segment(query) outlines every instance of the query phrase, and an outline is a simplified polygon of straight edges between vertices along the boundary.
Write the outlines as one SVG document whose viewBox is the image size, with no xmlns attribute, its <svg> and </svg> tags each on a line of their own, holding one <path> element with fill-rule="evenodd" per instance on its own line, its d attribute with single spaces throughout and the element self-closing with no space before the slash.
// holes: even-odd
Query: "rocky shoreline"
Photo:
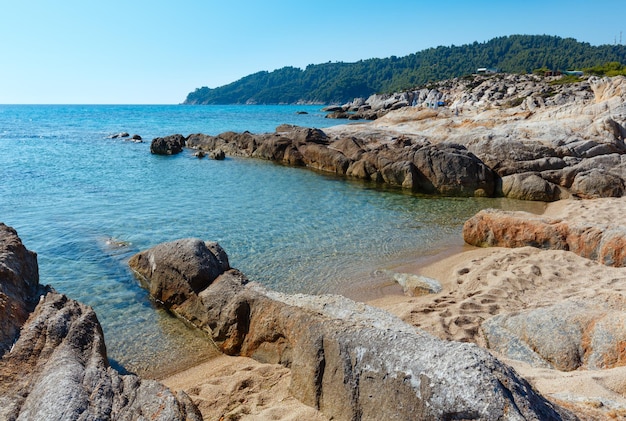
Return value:
<svg viewBox="0 0 626 421">
<path fill-rule="evenodd" d="M 173 392 L 163 385 L 153 380 L 144 380 L 132 374 L 121 374 L 109 365 L 101 326 L 93 309 L 54 291 L 51 287 L 40 285 L 36 254 L 26 249 L 19 238 L 16 231 L 0 223 L 0 340 L 0 419 L 7 420 L 25 419 L 34 420 L 53 419 L 57 420 L 138 419 L 145 417 L 155 420 L 201 420 L 202 416 L 190 398 L 183 391 Z"/>
<path fill-rule="evenodd" d="M 183 149 L 181 145 L 204 152 L 265 159 L 288 165 L 299 166 L 402 188 L 419 193 L 455 196 L 500 196 L 524 200 L 554 201 L 569 198 L 621 197 L 626 185 L 626 144 L 626 78 L 622 76 L 611 78 L 593 77 L 571 85 L 553 85 L 543 78 L 533 76 L 500 75 L 489 78 L 448 81 L 428 90 L 402 94 L 390 102 L 369 99 L 380 108 L 391 102 L 398 105 L 373 122 L 337 126 L 323 130 L 280 125 L 274 133 L 260 134 L 227 132 L 216 136 L 193 134 L 186 137 L 175 135 L 164 139 L 176 139 L 176 148 L 153 153 L 173 154 Z M 433 109 L 433 102 L 446 104 Z"/>
<path fill-rule="evenodd" d="M 544 81 L 518 76 L 502 76 L 476 85 L 459 83 L 434 88 L 370 123 L 339 126 L 324 131 L 283 125 L 272 134 L 228 133 L 216 136 L 173 136 L 154 140 L 151 153 L 174 154 L 186 148 L 271 160 L 395 186 L 422 193 L 464 196 L 501 196 L 529 200 L 555 201 L 544 215 L 486 210 L 467 221 L 463 231 L 465 242 L 481 247 L 410 272 L 439 283 L 421 295 L 386 297 L 366 305 L 340 296 L 287 295 L 266 290 L 232 267 L 219 244 L 199 239 L 179 239 L 133 255 L 129 263 L 153 298 L 189 324 L 206 332 L 225 354 L 240 364 L 235 370 L 206 363 L 200 376 L 191 369 L 182 378 L 164 378 L 178 393 L 158 382 L 119 372 L 109 366 L 102 331 L 93 310 L 39 283 L 36 254 L 26 249 L 13 228 L 0 226 L 0 419 L 247 419 L 398 419 L 564 420 L 625 418 L 626 414 L 626 268 L 626 220 L 623 216 L 625 179 L 626 77 L 582 80 L 579 85 L 544 91 Z"/>
</svg>

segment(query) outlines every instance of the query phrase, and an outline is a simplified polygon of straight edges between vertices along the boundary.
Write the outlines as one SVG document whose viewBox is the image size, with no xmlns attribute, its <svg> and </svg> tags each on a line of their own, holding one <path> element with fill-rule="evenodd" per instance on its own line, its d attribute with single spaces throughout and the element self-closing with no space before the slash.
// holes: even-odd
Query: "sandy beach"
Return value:
<svg viewBox="0 0 626 421">
<path fill-rule="evenodd" d="M 415 264 L 399 267 L 394 270 L 434 278 L 442 284 L 440 293 L 412 297 L 403 294 L 400 288 L 386 287 L 387 295 L 371 300 L 367 304 L 387 310 L 409 323 L 444 339 L 473 342 L 485 347 L 485 339 L 479 328 L 481 322 L 495 315 L 549 306 L 573 298 L 582 300 L 603 297 L 621 308 L 626 287 L 626 268 L 608 267 L 566 251 L 544 250 L 528 247 L 515 249 L 497 248 L 478 248 L 466 246 L 460 250 L 444 253 Z M 320 413 L 289 396 L 290 371 L 279 365 L 261 364 L 248 358 L 223 356 L 161 380 L 169 387 L 186 391 L 198 405 L 206 419 L 233 419 L 266 420 L 325 419 Z M 553 401 L 588 419 L 621 419 L 626 417 L 626 366 L 600 370 L 579 369 L 567 372 L 551 369 L 533 367 L 529 364 L 495 355 L 513 367 L 539 391 Z M 577 200 L 560 201 L 547 206 L 544 215 L 575 223 L 601 225 L 607 228 L 624 227 L 626 223 L 621 211 L 626 204 L 626 198 L 615 199 Z"/>
</svg>

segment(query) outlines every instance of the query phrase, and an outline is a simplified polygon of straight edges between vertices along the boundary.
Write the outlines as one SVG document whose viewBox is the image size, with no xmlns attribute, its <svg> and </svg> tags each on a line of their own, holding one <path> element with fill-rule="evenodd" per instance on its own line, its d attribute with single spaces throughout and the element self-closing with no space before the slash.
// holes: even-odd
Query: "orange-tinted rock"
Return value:
<svg viewBox="0 0 626 421">
<path fill-rule="evenodd" d="M 465 222 L 463 229 L 463 238 L 468 244 L 480 247 L 507 247 L 511 248 L 529 246 L 546 249 L 571 251 L 583 257 L 598 261 L 606 265 L 619 267 L 626 266 L 626 231 L 619 229 L 607 230 L 602 227 L 579 225 L 570 225 L 567 221 L 553 219 L 524 212 L 510 212 L 491 209 L 487 209 L 480 212 Z"/>
</svg>

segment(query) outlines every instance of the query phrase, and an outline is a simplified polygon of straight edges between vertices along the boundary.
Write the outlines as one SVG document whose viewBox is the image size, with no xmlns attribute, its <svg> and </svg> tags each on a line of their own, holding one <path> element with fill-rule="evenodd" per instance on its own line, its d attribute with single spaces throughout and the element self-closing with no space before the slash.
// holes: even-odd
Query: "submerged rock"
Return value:
<svg viewBox="0 0 626 421">
<path fill-rule="evenodd" d="M 93 309 L 39 284 L 36 255 L 25 248 L 14 230 L 0 223 L 0 327 L 0 419 L 65 420 L 127 419 L 178 420 L 202 420 L 201 415 L 193 403 L 184 392 L 175 393 L 156 381 L 141 379 L 133 374 L 123 375 L 109 366 L 102 329 Z"/>
<path fill-rule="evenodd" d="M 286 295 L 266 290 L 234 269 L 226 270 L 214 280 L 205 282 L 204 288 L 198 291 L 198 285 L 183 285 L 199 271 L 190 267 L 187 275 L 174 260 L 198 260 L 212 262 L 217 273 L 226 267 L 212 251 L 204 251 L 198 256 L 198 241 L 185 240 L 179 243 L 168 243 L 140 253 L 128 263 L 144 277 L 146 272 L 137 262 L 151 262 L 152 268 L 147 272 L 176 274 L 168 279 L 172 289 L 180 291 L 180 304 L 170 306 L 172 311 L 209 333 L 225 354 L 251 356 L 261 362 L 280 363 L 292 370 L 291 392 L 300 401 L 318 409 L 329 418 L 341 420 L 368 419 L 449 419 L 454 418 L 496 420 L 502 419 L 519 420 L 524 419 L 551 420 L 576 419 L 573 415 L 553 405 L 535 392 L 528 383 L 486 351 L 474 345 L 443 341 L 413 327 L 386 312 L 337 296 Z M 157 259 L 153 257 L 168 249 L 177 259 Z"/>
</svg>

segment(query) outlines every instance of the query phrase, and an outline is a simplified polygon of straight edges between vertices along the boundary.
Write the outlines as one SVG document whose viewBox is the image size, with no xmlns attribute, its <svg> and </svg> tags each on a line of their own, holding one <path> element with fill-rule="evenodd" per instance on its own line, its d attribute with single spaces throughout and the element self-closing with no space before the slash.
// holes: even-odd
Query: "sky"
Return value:
<svg viewBox="0 0 626 421">
<path fill-rule="evenodd" d="M 621 43 L 626 44 L 626 0 L 527 0 L 523 1 L 495 0 L 432 1 L 410 0 L 315 0 L 149 0 L 0 0 L 0 104 L 177 104 L 183 102 L 188 93 L 204 85 L 214 89 L 261 70 L 271 71 L 286 66 L 304 68 L 310 64 L 408 55 L 432 47 L 484 42 L 496 37 L 517 34 L 567 36 L 594 45 Z"/>
</svg>

